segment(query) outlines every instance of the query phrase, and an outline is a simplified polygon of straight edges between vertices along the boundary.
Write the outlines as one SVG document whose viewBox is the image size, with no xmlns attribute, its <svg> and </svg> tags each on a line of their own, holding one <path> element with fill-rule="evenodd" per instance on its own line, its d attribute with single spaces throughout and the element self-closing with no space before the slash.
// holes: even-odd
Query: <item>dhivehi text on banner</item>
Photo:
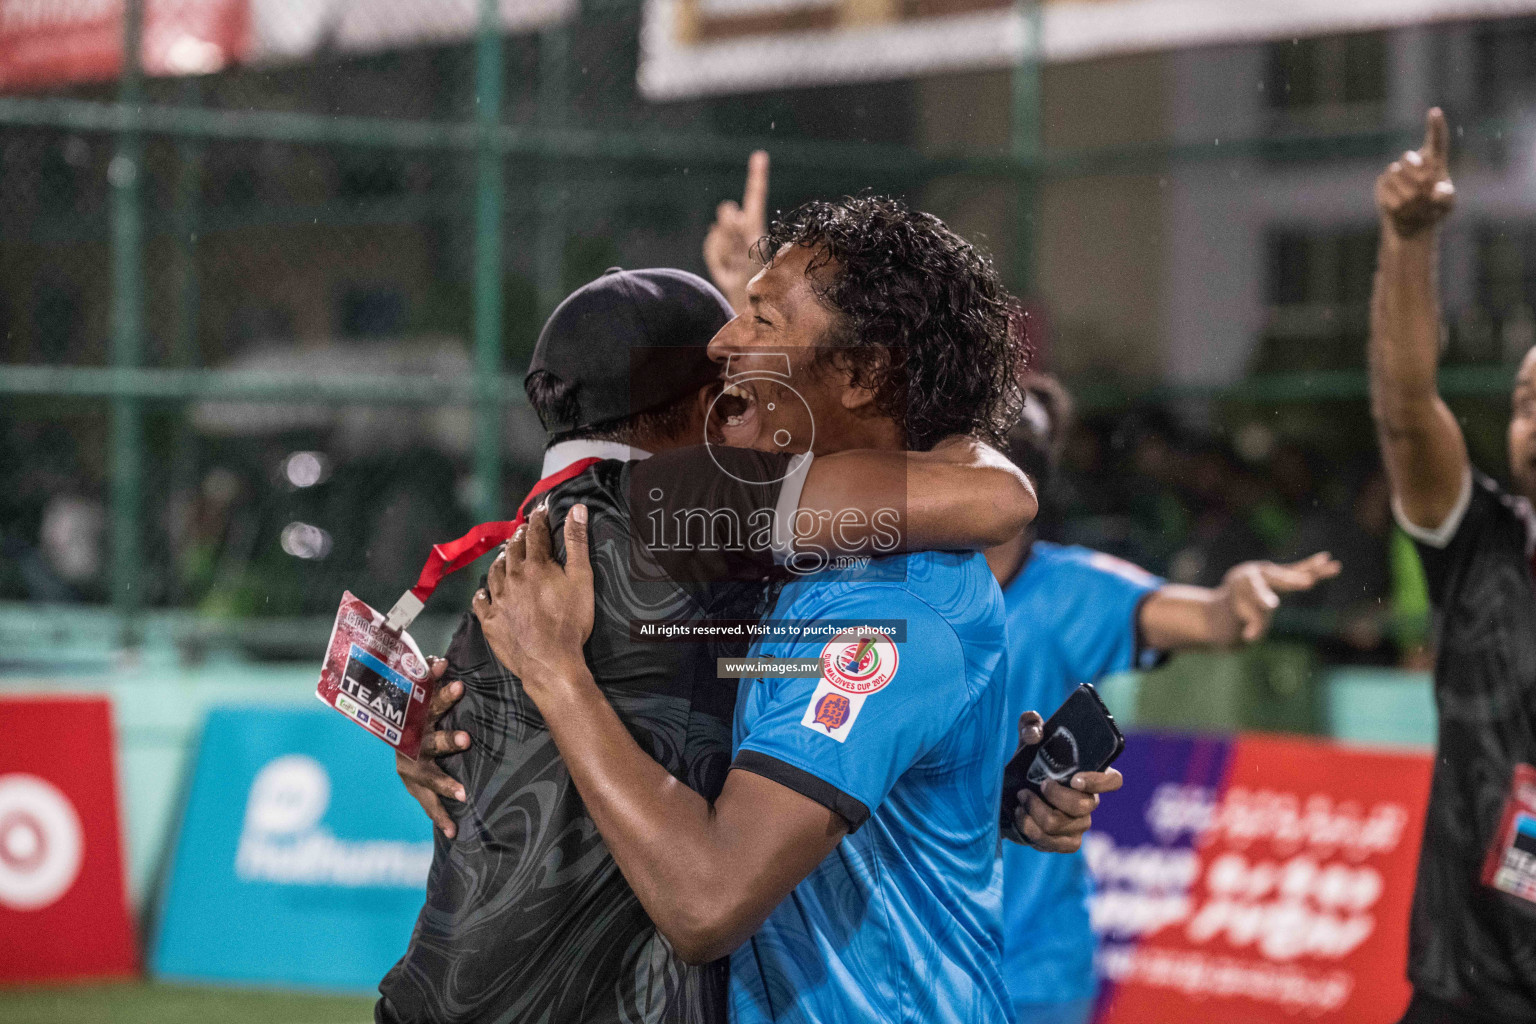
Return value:
<svg viewBox="0 0 1536 1024">
<path fill-rule="evenodd" d="M 1410 996 L 1406 970 L 1408 917 L 1432 766 L 1429 755 L 1368 750 L 1296 737 L 1241 735 L 1231 740 L 1132 734 L 1118 766 L 1127 784 L 1098 810 L 1083 849 L 1096 884 L 1091 916 L 1100 939 L 1098 966 L 1103 985 L 1096 1024 L 1141 1024 L 1148 1021 L 1204 1020 L 1270 1024 L 1303 1020 L 1337 1024 L 1390 1024 L 1399 1018 Z"/>
</svg>

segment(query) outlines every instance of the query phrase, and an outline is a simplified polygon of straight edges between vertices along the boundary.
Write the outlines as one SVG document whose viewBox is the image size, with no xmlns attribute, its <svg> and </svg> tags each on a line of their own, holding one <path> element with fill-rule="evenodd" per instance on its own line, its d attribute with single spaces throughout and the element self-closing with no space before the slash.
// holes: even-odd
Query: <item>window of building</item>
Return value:
<svg viewBox="0 0 1536 1024">
<path fill-rule="evenodd" d="M 1475 271 L 1473 303 L 1467 307 L 1448 316 L 1450 331 L 1448 357 L 1451 361 L 1479 363 L 1519 361 L 1536 340 L 1536 223 L 1502 223 L 1481 225 L 1475 232 Z"/>
<path fill-rule="evenodd" d="M 1338 132 L 1379 127 L 1387 92 L 1387 42 L 1385 34 L 1379 32 L 1273 42 L 1266 46 L 1267 62 L 1263 91 L 1271 135 L 1280 137 L 1319 132 Z M 1312 154 L 1294 151 L 1288 146 L 1265 154 L 1268 160 L 1307 158 Z"/>
<path fill-rule="evenodd" d="M 1279 371 L 1350 368 L 1363 365 L 1371 288 L 1375 264 L 1377 233 L 1372 225 L 1351 225 L 1342 227 L 1314 228 L 1278 227 L 1270 231 L 1266 241 L 1266 277 L 1267 323 L 1253 369 L 1260 371 Z"/>
<path fill-rule="evenodd" d="M 1536 98 L 1536 17 L 1497 20 L 1481 24 L 1476 29 L 1474 39 L 1476 100 L 1480 110 L 1486 115 L 1497 115 L 1531 104 Z"/>
</svg>

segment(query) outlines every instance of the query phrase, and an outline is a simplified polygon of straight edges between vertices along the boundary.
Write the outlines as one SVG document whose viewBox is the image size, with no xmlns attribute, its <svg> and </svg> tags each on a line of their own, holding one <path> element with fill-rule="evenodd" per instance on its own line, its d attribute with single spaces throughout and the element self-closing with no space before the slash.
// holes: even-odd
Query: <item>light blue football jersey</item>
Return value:
<svg viewBox="0 0 1536 1024">
<path fill-rule="evenodd" d="M 1142 601 L 1165 581 L 1123 560 L 1087 549 L 1036 542 L 1023 568 L 1003 591 L 1009 634 L 1007 708 L 1012 721 L 1029 709 L 1048 717 L 1078 685 L 1132 668 L 1138 655 L 1137 616 Z M 1052 1003 L 1092 998 L 1096 988 L 1093 963 L 1095 944 L 1087 908 L 1092 886 L 1082 854 L 1046 854 L 1012 843 L 1004 843 L 1004 975 L 1013 1003 Z"/>
<path fill-rule="evenodd" d="M 904 1024 L 997 1024 L 1011 1019 L 999 966 L 1002 936 L 998 814 L 1002 768 L 1016 743 L 1016 727 L 1006 719 L 1004 614 L 1000 591 L 980 555 L 927 552 L 878 560 L 855 578 L 825 574 L 786 585 L 770 618 L 812 625 L 830 620 L 905 621 L 906 640 L 896 644 L 859 629 L 831 638 L 767 640 L 754 645 L 753 655 L 823 659 L 824 679 L 747 679 L 739 689 L 734 726 L 734 767 L 770 777 L 840 812 L 853 829 L 731 958 L 731 1018 L 738 1024 L 772 1021 Z"/>
</svg>

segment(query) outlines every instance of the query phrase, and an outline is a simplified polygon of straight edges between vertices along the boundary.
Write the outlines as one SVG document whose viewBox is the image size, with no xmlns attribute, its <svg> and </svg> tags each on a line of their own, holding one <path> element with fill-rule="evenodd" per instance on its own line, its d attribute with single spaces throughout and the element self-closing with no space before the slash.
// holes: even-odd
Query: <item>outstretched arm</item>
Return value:
<svg viewBox="0 0 1536 1024">
<path fill-rule="evenodd" d="M 1196 647 L 1229 647 L 1260 640 L 1267 632 L 1272 617 L 1280 602 L 1280 594 L 1308 591 L 1319 582 L 1337 575 L 1341 565 L 1324 551 L 1286 566 L 1262 561 L 1241 563 L 1228 571 L 1221 586 L 1215 589 L 1175 584 L 1163 585 L 1141 604 L 1138 623 L 1143 643 L 1155 650 L 1170 651 Z"/>
<path fill-rule="evenodd" d="M 1439 108 L 1429 111 L 1423 148 L 1406 153 L 1378 178 L 1374 192 L 1381 222 L 1379 258 L 1372 299 L 1369 358 L 1372 410 L 1388 474 L 1399 509 L 1411 524 L 1430 530 L 1438 529 L 1453 511 L 1470 469 L 1464 438 L 1453 415 L 1438 394 L 1436 379 L 1440 334 L 1437 270 L 1439 225 L 1454 205 L 1455 192 L 1447 169 L 1447 125 Z"/>
</svg>

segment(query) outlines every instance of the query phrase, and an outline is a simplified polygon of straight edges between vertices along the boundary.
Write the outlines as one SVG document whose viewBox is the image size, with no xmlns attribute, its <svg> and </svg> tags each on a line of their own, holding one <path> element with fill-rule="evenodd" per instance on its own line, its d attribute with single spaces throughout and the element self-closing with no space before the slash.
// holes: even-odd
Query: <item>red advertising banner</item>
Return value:
<svg viewBox="0 0 1536 1024">
<path fill-rule="evenodd" d="M 0 91 L 18 91 L 81 82 L 111 80 L 121 72 L 124 0 L 0 0 Z M 207 74 L 247 56 L 251 45 L 249 0 L 145 0 L 142 57 L 143 68 L 150 75 Z"/>
<path fill-rule="evenodd" d="M 110 708 L 106 697 L 0 697 L 0 734 L 9 738 L 0 748 L 0 984 L 71 978 L 93 978 L 128 975 L 135 972 L 137 956 L 125 887 Z"/>
<path fill-rule="evenodd" d="M 1348 1024 L 1389 1024 L 1401 1015 L 1410 995 L 1405 975 L 1408 917 L 1433 761 L 1426 755 L 1377 752 L 1306 739 L 1243 735 L 1233 739 L 1220 785 L 1178 780 L 1159 785 L 1142 811 L 1146 829 L 1134 838 L 1128 826 L 1112 857 L 1100 856 L 1101 871 L 1155 863 L 1179 868 L 1136 881 L 1137 892 L 1105 889 L 1120 903 L 1095 910 L 1113 910 L 1118 929 L 1135 916 L 1134 941 L 1106 947 L 1100 962 L 1107 989 L 1098 1024 L 1150 1024 L 1181 1020 L 1241 1021 L 1245 1024 L 1292 1024 L 1299 1020 Z"/>
</svg>

